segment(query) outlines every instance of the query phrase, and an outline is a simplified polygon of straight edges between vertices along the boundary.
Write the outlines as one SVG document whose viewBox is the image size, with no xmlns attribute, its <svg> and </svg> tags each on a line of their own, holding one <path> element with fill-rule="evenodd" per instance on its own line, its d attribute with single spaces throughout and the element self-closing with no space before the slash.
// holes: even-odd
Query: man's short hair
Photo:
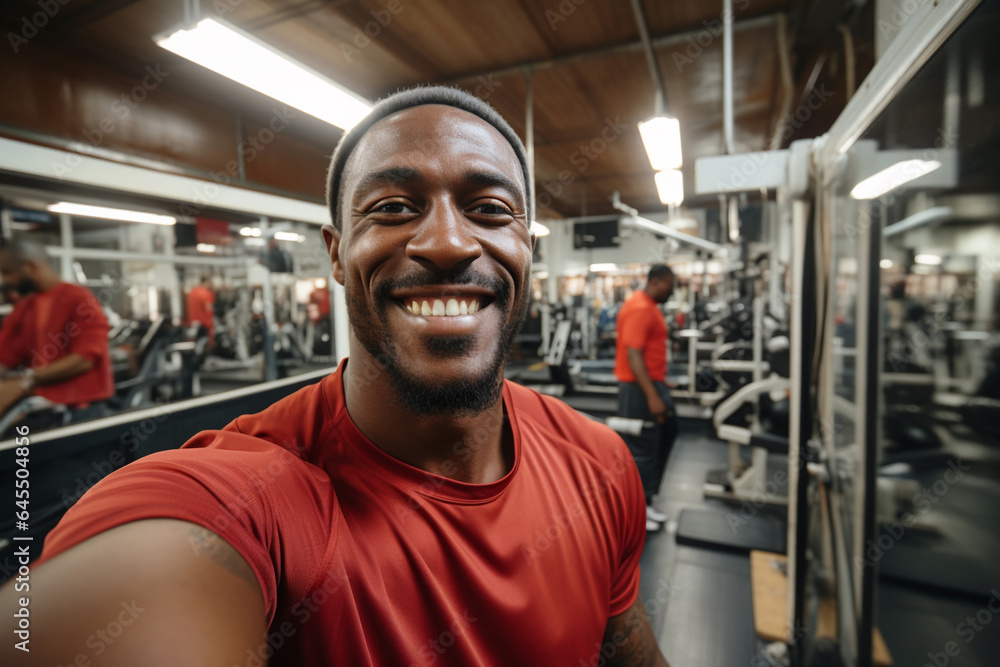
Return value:
<svg viewBox="0 0 1000 667">
<path fill-rule="evenodd" d="M 669 277 L 673 277 L 674 274 L 670 267 L 664 264 L 658 264 L 652 266 L 648 272 L 647 281 L 650 281 L 656 279 L 665 279 Z"/>
<path fill-rule="evenodd" d="M 326 195 L 334 227 L 341 230 L 341 211 L 340 202 L 344 168 L 353 150 L 360 140 L 375 123 L 397 112 L 419 106 L 433 104 L 451 106 L 473 114 L 493 126 L 510 144 L 520 164 L 525 184 L 525 202 L 528 223 L 532 222 L 534 215 L 533 186 L 530 176 L 525 148 L 517 135 L 501 115 L 488 104 L 471 94 L 456 88 L 441 86 L 427 86 L 413 88 L 395 93 L 377 103 L 368 115 L 342 137 L 334 152 L 328 174 Z"/>
<path fill-rule="evenodd" d="M 44 247 L 36 242 L 12 239 L 8 239 L 0 243 L 0 252 L 6 253 L 9 259 L 17 266 L 21 266 L 27 262 L 35 262 L 51 266 L 52 262 L 50 257 Z"/>
</svg>

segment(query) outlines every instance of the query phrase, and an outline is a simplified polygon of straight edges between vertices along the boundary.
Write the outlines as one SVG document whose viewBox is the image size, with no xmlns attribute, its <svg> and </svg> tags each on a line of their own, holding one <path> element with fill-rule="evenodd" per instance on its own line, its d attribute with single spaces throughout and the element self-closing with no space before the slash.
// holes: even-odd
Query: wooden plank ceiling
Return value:
<svg viewBox="0 0 1000 667">
<path fill-rule="evenodd" d="M 372 101 L 402 87 L 429 82 L 444 82 L 462 86 L 492 103 L 524 137 L 527 65 L 533 67 L 536 172 L 542 217 L 565 217 L 609 213 L 611 192 L 618 189 L 627 203 L 643 211 L 660 210 L 651 170 L 635 124 L 654 113 L 654 89 L 630 1 L 620 0 L 372 0 L 202 0 L 202 16 L 217 14 Z M 228 111 L 267 112 L 273 102 L 158 48 L 151 37 L 182 23 L 183 0 L 75 0 L 52 19 L 47 38 L 61 40 L 70 51 L 122 71 L 141 71 L 147 64 L 160 63 L 171 72 L 169 86 Z M 693 2 L 686 0 L 645 0 L 641 3 L 655 44 L 669 112 L 680 118 L 689 198 L 695 158 L 723 153 L 721 2 Z M 777 123 L 781 100 L 777 39 L 777 14 L 799 11 L 802 0 L 735 0 L 734 78 L 737 151 L 765 149 Z M 340 133 L 317 121 L 299 129 L 331 150 Z M 13 0 L 3 8 L 7 22 L 38 10 L 35 0 Z"/>
</svg>

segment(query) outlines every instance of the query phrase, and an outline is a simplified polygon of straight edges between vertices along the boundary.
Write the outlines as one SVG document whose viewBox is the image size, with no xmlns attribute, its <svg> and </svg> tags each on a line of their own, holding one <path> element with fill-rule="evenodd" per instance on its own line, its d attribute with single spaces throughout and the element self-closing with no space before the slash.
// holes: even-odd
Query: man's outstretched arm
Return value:
<svg viewBox="0 0 1000 667">
<path fill-rule="evenodd" d="M 194 667 L 241 664 L 266 641 L 266 612 L 259 583 L 244 558 L 213 532 L 191 523 L 170 519 L 150 519 L 125 524 L 95 536 L 30 571 L 30 591 L 15 591 L 13 579 L 0 588 L 0 616 L 10 622 L 22 596 L 30 599 L 30 653 L 16 649 L 14 635 L 8 631 L 0 647 L 0 664 L 26 667 L 83 664 L 99 667 L 175 667 L 179 665 Z"/>
<path fill-rule="evenodd" d="M 605 630 L 602 654 L 606 656 L 605 667 L 670 667 L 659 648 L 641 600 L 641 596 L 637 596 L 636 600 L 630 608 L 623 613 L 610 618 Z"/>
</svg>

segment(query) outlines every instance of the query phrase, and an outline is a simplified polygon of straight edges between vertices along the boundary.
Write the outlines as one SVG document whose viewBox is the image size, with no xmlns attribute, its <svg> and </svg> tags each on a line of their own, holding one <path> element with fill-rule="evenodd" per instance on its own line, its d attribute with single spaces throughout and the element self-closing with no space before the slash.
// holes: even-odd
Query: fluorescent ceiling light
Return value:
<svg viewBox="0 0 1000 667">
<path fill-rule="evenodd" d="M 940 265 L 943 261 L 940 256 L 928 254 L 915 255 L 915 262 L 918 264 L 932 266 Z"/>
<path fill-rule="evenodd" d="M 48 211 L 95 218 L 163 225 L 175 225 L 176 217 L 135 211 L 64 202 L 47 206 Z"/>
<path fill-rule="evenodd" d="M 883 234 L 888 237 L 932 224 L 937 224 L 946 220 L 952 217 L 953 211 L 952 207 L 943 206 L 929 208 L 914 214 L 900 221 L 888 226 L 883 230 Z"/>
<path fill-rule="evenodd" d="M 654 170 L 679 169 L 682 165 L 682 154 L 680 130 L 678 119 L 666 116 L 658 116 L 638 124 L 639 131 L 651 164 Z"/>
<path fill-rule="evenodd" d="M 659 197 L 661 202 L 665 205 L 678 205 L 682 203 L 684 199 L 683 173 L 678 170 L 672 169 L 662 171 L 658 171 L 654 176 Z"/>
<path fill-rule="evenodd" d="M 246 86 L 343 129 L 348 130 L 366 116 L 373 106 L 370 102 L 287 56 L 251 35 L 217 19 L 205 18 L 190 28 L 178 30 L 170 34 L 153 37 L 157 44 L 164 48 Z"/>
<path fill-rule="evenodd" d="M 647 219 L 640 216 L 621 216 L 619 220 L 622 226 L 646 230 L 656 234 L 668 237 L 717 255 L 724 255 L 726 251 L 725 247 L 719 244 L 705 240 L 687 233 L 681 232 L 670 227 Z"/>
<path fill-rule="evenodd" d="M 891 269 L 894 265 L 893 261 L 889 259 L 882 259 L 879 264 L 881 269 Z"/>
<path fill-rule="evenodd" d="M 536 237 L 542 237 L 546 236 L 550 234 L 549 228 L 536 221 L 532 221 L 530 225 L 530 232 L 535 234 Z"/>
<path fill-rule="evenodd" d="M 242 236 L 249 237 L 260 237 L 262 233 L 261 229 L 257 228 L 245 227 L 240 229 L 240 233 Z"/>
<path fill-rule="evenodd" d="M 906 183 L 921 177 L 939 168 L 941 163 L 935 160 L 928 160 L 912 159 L 899 162 L 863 180 L 854 187 L 850 194 L 854 199 L 863 200 L 868 200 L 876 198 L 901 186 Z"/>
<path fill-rule="evenodd" d="M 216 250 L 216 246 L 212 244 L 199 243 L 195 245 L 198 252 L 210 253 L 214 253 Z"/>
<path fill-rule="evenodd" d="M 595 263 L 590 265 L 589 270 L 592 272 L 602 272 L 615 271 L 619 269 L 618 265 L 611 263 Z"/>
<path fill-rule="evenodd" d="M 274 239 L 282 241 L 287 241 L 302 242 L 306 239 L 301 235 L 296 233 L 283 231 L 278 231 L 274 233 Z"/>
</svg>

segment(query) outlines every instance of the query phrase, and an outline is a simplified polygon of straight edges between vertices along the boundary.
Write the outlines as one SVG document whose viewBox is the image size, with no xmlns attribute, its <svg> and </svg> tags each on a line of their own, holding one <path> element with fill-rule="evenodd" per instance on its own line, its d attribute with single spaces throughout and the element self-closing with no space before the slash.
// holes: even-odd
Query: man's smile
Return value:
<svg viewBox="0 0 1000 667">
<path fill-rule="evenodd" d="M 431 297 L 422 299 L 408 299 L 403 302 L 406 310 L 414 315 L 439 317 L 437 316 L 451 317 L 475 314 L 480 308 L 480 298 L 460 298 L 436 299 Z"/>
<path fill-rule="evenodd" d="M 408 315 L 423 318 L 462 318 L 474 315 L 493 303 L 496 299 L 493 293 L 487 290 L 473 286 L 461 286 L 434 287 L 425 286 L 421 287 L 394 291 L 390 296 Z"/>
</svg>

